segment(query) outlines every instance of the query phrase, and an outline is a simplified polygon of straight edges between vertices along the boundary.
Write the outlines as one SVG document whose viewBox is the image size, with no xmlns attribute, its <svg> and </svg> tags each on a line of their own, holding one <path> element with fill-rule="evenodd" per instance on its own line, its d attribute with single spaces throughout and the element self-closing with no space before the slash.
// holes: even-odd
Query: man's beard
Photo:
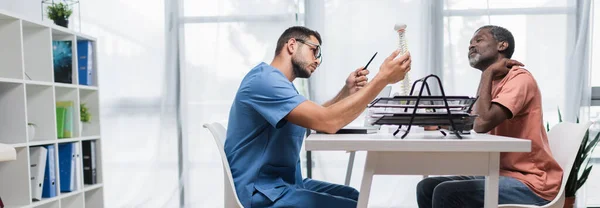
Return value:
<svg viewBox="0 0 600 208">
<path fill-rule="evenodd" d="M 475 67 L 481 60 L 481 54 L 477 53 L 476 53 L 474 57 L 469 57 L 469 63 L 471 67 Z"/>
<path fill-rule="evenodd" d="M 294 75 L 298 78 L 309 78 L 311 75 L 308 69 L 309 63 L 300 61 L 298 60 L 294 57 L 292 57 L 292 63 Z"/>
</svg>

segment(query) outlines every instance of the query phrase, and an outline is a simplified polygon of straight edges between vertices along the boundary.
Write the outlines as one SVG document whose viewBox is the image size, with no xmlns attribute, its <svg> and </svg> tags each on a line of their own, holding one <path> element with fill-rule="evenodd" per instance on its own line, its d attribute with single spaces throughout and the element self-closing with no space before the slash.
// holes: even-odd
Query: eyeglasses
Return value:
<svg viewBox="0 0 600 208">
<path fill-rule="evenodd" d="M 317 60 L 318 58 L 320 62 L 322 61 L 321 46 L 317 44 L 309 42 L 309 41 L 304 40 L 300 39 L 296 39 L 296 41 L 297 41 L 304 44 L 315 47 L 317 48 L 310 48 L 314 51 L 314 55 Z"/>
</svg>

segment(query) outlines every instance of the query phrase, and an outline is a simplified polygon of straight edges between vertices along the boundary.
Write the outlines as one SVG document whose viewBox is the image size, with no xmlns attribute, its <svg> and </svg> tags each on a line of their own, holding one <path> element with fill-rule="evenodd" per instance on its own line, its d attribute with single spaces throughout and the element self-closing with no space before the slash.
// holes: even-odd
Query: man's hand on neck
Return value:
<svg viewBox="0 0 600 208">
<path fill-rule="evenodd" d="M 503 58 L 489 66 L 482 72 L 478 93 L 479 97 L 475 107 L 478 116 L 475 121 L 474 130 L 479 133 L 483 133 L 488 132 L 507 119 L 511 118 L 514 115 L 505 107 L 495 103 L 492 103 L 492 83 L 494 79 L 503 78 L 510 70 L 515 65 L 523 66 L 523 64 L 514 60 Z"/>
</svg>

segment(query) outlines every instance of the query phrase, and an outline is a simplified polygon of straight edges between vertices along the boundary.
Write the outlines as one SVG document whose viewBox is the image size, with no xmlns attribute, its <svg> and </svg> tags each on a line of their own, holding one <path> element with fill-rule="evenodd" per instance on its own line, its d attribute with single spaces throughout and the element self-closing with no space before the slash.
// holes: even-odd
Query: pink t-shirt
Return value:
<svg viewBox="0 0 600 208">
<path fill-rule="evenodd" d="M 531 140 L 531 152 L 513 152 L 501 153 L 500 160 L 500 175 L 512 177 L 517 179 L 523 182 L 540 197 L 550 201 L 556 197 L 560 188 L 562 179 L 563 171 L 552 155 L 549 145 L 546 131 L 543 125 L 542 102 L 541 94 L 536 82 L 530 72 L 525 69 L 518 67 L 513 67 L 503 79 L 493 81 L 492 88 L 492 102 L 502 105 L 512 112 L 513 117 L 506 120 L 490 131 L 490 134 Z"/>
</svg>

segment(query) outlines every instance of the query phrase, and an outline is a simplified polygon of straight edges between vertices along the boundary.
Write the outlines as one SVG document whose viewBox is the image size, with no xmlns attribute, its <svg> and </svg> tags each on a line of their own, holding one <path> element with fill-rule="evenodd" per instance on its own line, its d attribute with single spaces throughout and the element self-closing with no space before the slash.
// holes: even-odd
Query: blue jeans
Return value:
<svg viewBox="0 0 600 208">
<path fill-rule="evenodd" d="M 357 207 L 357 203 L 359 192 L 355 189 L 348 186 L 334 184 L 310 179 L 304 179 L 303 184 L 305 188 L 288 187 L 288 189 L 284 192 L 282 197 L 273 202 L 260 192 L 255 192 L 252 197 L 252 207 L 308 207 L 312 208 L 317 207 L 353 208 Z"/>
<path fill-rule="evenodd" d="M 417 184 L 417 201 L 420 208 L 428 208 L 432 207 L 437 208 L 460 207 L 484 207 L 485 177 L 481 176 L 453 176 L 451 177 L 433 177 L 424 179 Z M 499 176 L 499 204 L 513 204 L 544 205 L 550 202 L 538 196 L 519 180 L 509 177 Z"/>
</svg>

